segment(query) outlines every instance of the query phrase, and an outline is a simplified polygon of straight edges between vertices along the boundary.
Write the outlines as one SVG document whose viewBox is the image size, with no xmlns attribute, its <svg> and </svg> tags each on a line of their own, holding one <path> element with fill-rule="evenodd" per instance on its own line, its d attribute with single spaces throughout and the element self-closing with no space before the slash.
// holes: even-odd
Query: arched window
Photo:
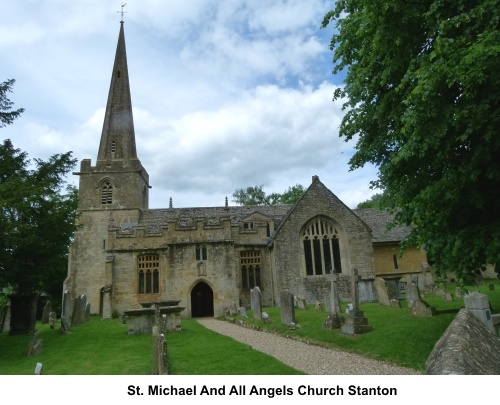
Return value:
<svg viewBox="0 0 500 405">
<path fill-rule="evenodd" d="M 331 274 L 333 268 L 336 273 L 342 273 L 340 249 L 340 242 L 338 238 L 338 232 L 333 223 L 324 218 L 314 218 L 303 230 L 301 235 L 303 244 L 306 273 L 307 276 L 318 275 Z"/>
<path fill-rule="evenodd" d="M 240 265 L 242 285 L 242 290 L 247 290 L 252 289 L 257 286 L 261 289 L 263 289 L 261 282 L 260 251 L 242 251 L 240 254 Z"/>
<path fill-rule="evenodd" d="M 138 293 L 140 294 L 159 293 L 159 255 L 142 255 L 138 257 Z"/>
<path fill-rule="evenodd" d="M 101 190 L 101 204 L 104 205 L 112 204 L 113 200 L 113 187 L 111 183 L 109 182 L 105 182 L 102 187 Z"/>
</svg>

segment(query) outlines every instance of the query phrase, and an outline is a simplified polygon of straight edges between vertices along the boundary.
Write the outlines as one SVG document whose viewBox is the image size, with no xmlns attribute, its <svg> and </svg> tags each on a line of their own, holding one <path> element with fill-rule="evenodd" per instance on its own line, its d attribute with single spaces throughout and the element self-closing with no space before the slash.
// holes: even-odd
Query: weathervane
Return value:
<svg viewBox="0 0 500 405">
<path fill-rule="evenodd" d="M 124 12 L 123 8 L 128 4 L 126 3 L 121 3 L 121 11 L 117 11 L 117 13 L 121 13 L 121 22 L 123 22 L 123 17 L 124 13 L 127 13 L 125 12 Z"/>
</svg>

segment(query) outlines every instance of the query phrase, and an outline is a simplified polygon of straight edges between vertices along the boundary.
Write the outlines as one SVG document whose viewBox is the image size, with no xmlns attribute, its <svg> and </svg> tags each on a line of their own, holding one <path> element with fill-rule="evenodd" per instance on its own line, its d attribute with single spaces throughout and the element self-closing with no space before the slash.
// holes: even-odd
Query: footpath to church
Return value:
<svg viewBox="0 0 500 405">
<path fill-rule="evenodd" d="M 202 325 L 209 329 L 232 338 L 248 345 L 253 349 L 267 354 L 279 360 L 290 367 L 310 375 L 417 375 L 421 373 L 413 369 L 397 366 L 387 362 L 371 359 L 362 355 L 350 353 L 335 349 L 326 348 L 298 341 L 266 332 L 254 330 L 233 324 L 229 322 L 210 318 L 201 318 L 196 320 Z"/>
</svg>

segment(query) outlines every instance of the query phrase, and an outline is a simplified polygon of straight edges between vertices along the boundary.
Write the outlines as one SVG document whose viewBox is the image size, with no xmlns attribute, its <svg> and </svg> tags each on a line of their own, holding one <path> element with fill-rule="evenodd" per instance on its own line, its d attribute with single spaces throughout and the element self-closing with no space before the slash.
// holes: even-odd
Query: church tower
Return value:
<svg viewBox="0 0 500 405">
<path fill-rule="evenodd" d="M 138 223 L 141 210 L 148 209 L 149 176 L 137 156 L 124 31 L 124 23 L 121 21 L 114 63 L 100 142 L 95 167 L 91 163 L 91 159 L 81 160 L 80 171 L 73 173 L 79 176 L 79 203 L 77 211 L 79 228 L 75 234 L 75 238 L 70 250 L 68 275 L 63 288 L 69 290 L 72 299 L 84 293 L 91 304 L 91 313 L 102 313 L 103 303 L 103 291 L 110 291 L 112 283 L 112 258 L 107 251 L 108 226 L 115 224 L 119 226 L 125 223 Z"/>
</svg>

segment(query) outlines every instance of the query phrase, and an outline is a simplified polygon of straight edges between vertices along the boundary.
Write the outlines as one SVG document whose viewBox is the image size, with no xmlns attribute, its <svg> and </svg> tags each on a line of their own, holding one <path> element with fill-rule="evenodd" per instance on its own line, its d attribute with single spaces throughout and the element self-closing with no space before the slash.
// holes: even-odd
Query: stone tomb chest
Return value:
<svg viewBox="0 0 500 405">
<path fill-rule="evenodd" d="M 181 317 L 180 313 L 186 308 L 178 305 L 181 300 L 170 300 L 166 301 L 142 303 L 143 308 L 125 311 L 124 314 L 127 318 L 128 330 L 128 334 L 151 334 L 155 321 L 155 310 L 158 305 L 161 318 L 162 326 L 161 328 L 163 332 L 175 332 L 181 330 Z"/>
</svg>

